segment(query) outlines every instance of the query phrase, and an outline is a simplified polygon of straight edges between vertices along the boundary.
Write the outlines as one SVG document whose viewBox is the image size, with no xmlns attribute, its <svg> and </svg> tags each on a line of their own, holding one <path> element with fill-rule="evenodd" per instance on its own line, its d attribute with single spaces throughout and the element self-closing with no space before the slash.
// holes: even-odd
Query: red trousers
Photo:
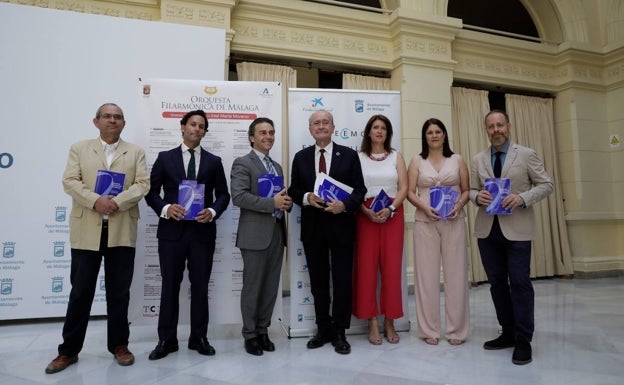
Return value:
<svg viewBox="0 0 624 385">
<path fill-rule="evenodd" d="M 403 317 L 401 284 L 402 280 L 402 262 L 404 239 L 404 213 L 403 206 L 400 206 L 393 217 L 384 223 L 375 223 L 371 221 L 361 212 L 356 213 L 356 242 L 354 263 L 353 292 L 353 316 L 362 319 L 369 319 L 381 314 L 390 320 Z M 378 283 L 378 277 L 382 278 L 379 292 L 380 308 L 377 301 Z M 368 208 L 373 199 L 373 197 L 365 202 Z"/>
</svg>

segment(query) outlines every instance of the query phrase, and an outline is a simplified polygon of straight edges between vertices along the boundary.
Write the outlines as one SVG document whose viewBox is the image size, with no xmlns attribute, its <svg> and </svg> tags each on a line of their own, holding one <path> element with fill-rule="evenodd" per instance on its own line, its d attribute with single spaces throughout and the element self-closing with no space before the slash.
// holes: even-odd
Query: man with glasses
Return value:
<svg viewBox="0 0 624 385">
<path fill-rule="evenodd" d="M 484 268 L 491 286 L 490 290 L 498 321 L 502 328 L 502 333 L 497 338 L 485 342 L 483 346 L 485 350 L 499 350 L 513 347 L 512 362 L 517 365 L 529 364 L 532 360 L 532 349 L 531 345 L 534 329 L 534 291 L 530 278 L 531 242 L 535 235 L 535 222 L 532 206 L 553 192 L 553 184 L 535 150 L 514 143 L 510 138 L 511 123 L 506 112 L 501 110 L 492 110 L 485 116 L 484 123 L 491 146 L 478 154 L 473 159 L 470 180 L 471 189 L 470 198 L 479 207 L 474 226 L 474 236 L 478 238 L 478 244 Z M 501 179 L 510 183 L 510 193 L 500 201 L 500 210 L 496 210 L 490 214 L 485 210 L 497 199 L 486 188 L 486 182 L 490 183 Z"/>
<path fill-rule="evenodd" d="M 107 347 L 119 365 L 126 366 L 134 364 L 134 356 L 128 349 L 129 327 L 127 314 L 133 273 L 139 211 L 138 203 L 149 191 L 149 179 L 144 152 L 140 147 L 122 140 L 120 136 L 125 124 L 123 111 L 114 103 L 106 103 L 97 110 L 93 123 L 100 131 L 99 138 L 78 142 L 71 146 L 62 181 L 65 192 L 73 198 L 70 219 L 71 271 L 70 281 L 72 286 L 63 329 L 63 343 L 58 346 L 58 356 L 44 369 L 47 374 L 59 372 L 76 362 L 83 345 L 99 272 L 103 256 L 104 263 L 107 309 Z M 102 192 L 96 187 L 103 175 L 118 175 L 114 181 L 120 185 L 117 191 Z"/>
<path fill-rule="evenodd" d="M 350 354 L 351 348 L 346 339 L 345 332 L 350 326 L 352 303 L 352 275 L 355 229 L 355 214 L 363 201 L 366 191 L 359 159 L 357 152 L 352 149 L 332 142 L 332 138 L 335 128 L 332 114 L 325 110 L 317 110 L 309 118 L 309 130 L 316 143 L 298 152 L 294 156 L 292 164 L 291 184 L 287 192 L 301 208 L 301 233 L 300 238 L 303 244 L 314 302 L 317 330 L 317 335 L 307 342 L 307 349 L 321 348 L 326 342 L 331 342 L 338 354 Z M 314 188 L 317 173 L 324 173 L 354 189 L 346 199 L 326 202 L 315 193 Z M 330 293 L 330 273 L 333 291 Z"/>
</svg>

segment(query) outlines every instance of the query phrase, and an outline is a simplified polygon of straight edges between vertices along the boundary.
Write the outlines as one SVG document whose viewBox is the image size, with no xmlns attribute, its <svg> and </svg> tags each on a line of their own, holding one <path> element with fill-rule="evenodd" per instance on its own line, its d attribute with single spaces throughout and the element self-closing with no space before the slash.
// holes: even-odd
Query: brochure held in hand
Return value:
<svg viewBox="0 0 624 385">
<path fill-rule="evenodd" d="M 486 208 L 486 214 L 491 215 L 508 215 L 513 212 L 502 207 L 502 202 L 509 194 L 511 190 L 511 183 L 509 178 L 486 178 L 484 187 L 492 196 L 492 201 Z"/>
<path fill-rule="evenodd" d="M 459 195 L 459 192 L 449 186 L 439 186 L 430 188 L 430 203 L 431 207 L 438 211 L 438 215 L 444 220 L 447 220 Z"/>
<path fill-rule="evenodd" d="M 377 213 L 382 210 L 392 205 L 393 201 L 382 188 L 380 191 L 374 199 L 371 204 L 370 208 L 373 212 Z"/>
<path fill-rule="evenodd" d="M 284 187 L 283 176 L 276 175 L 272 174 L 261 174 L 258 178 L 258 195 L 262 197 L 272 197 L 281 191 Z"/>
<path fill-rule="evenodd" d="M 198 184 L 196 180 L 184 180 L 179 184 L 178 203 L 185 208 L 186 214 L 183 219 L 186 220 L 195 220 L 200 211 L 204 208 L 204 202 L 205 184 Z"/>
<path fill-rule="evenodd" d="M 331 202 L 330 198 L 336 200 L 343 201 L 347 199 L 353 191 L 353 188 L 345 184 L 340 182 L 324 173 L 318 173 L 315 182 L 315 193 L 326 202 Z"/>
<path fill-rule="evenodd" d="M 95 183 L 94 192 L 100 195 L 109 195 L 116 196 L 123 191 L 124 184 L 125 180 L 125 174 L 111 171 L 107 170 L 98 170 Z"/>
</svg>

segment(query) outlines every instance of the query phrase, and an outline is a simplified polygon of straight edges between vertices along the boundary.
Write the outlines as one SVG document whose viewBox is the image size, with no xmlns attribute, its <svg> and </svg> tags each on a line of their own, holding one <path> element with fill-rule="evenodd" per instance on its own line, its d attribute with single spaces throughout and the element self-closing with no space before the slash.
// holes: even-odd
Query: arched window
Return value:
<svg viewBox="0 0 624 385">
<path fill-rule="evenodd" d="M 484 32 L 496 34 L 496 31 L 503 31 L 520 36 L 504 35 L 513 38 L 531 37 L 536 39 L 540 38 L 535 25 L 530 15 L 523 5 L 519 0 L 449 0 L 448 5 L 447 16 L 462 19 L 465 26 L 468 30 L 472 26 L 480 27 L 490 30 Z"/>
</svg>

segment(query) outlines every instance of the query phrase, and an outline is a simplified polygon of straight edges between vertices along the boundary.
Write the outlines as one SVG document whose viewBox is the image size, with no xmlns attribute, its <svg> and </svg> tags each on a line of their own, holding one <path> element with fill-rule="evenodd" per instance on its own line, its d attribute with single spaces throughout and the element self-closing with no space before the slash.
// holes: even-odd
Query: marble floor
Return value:
<svg viewBox="0 0 624 385">
<path fill-rule="evenodd" d="M 487 284 L 472 288 L 470 293 L 472 330 L 469 340 L 461 346 L 451 346 L 443 340 L 436 346 L 429 346 L 416 337 L 413 295 L 409 300 L 412 331 L 399 333 L 402 340 L 396 346 L 386 342 L 378 347 L 369 344 L 365 335 L 351 335 L 347 337 L 353 348 L 350 355 L 337 355 L 330 345 L 314 350 L 306 350 L 306 338 L 286 338 L 278 326 L 271 332 L 277 351 L 258 358 L 245 353 L 238 333 L 211 326 L 208 337 L 218 352 L 215 357 L 205 357 L 186 349 L 185 341 L 181 341 L 180 351 L 158 361 L 148 361 L 147 356 L 156 343 L 154 326 L 131 327 L 131 348 L 136 357 L 136 363 L 128 368 L 117 365 L 105 348 L 105 320 L 94 320 L 90 323 L 86 342 L 78 363 L 59 373 L 48 375 L 44 373 L 45 366 L 56 354 L 56 347 L 60 340 L 62 322 L 0 322 L 0 385 L 58 384 L 163 385 L 208 384 L 226 385 L 239 384 L 276 384 L 447 385 L 559 385 L 624 385 L 624 277 L 585 280 L 569 280 L 551 279 L 534 281 L 536 296 L 536 329 L 533 346 L 533 362 L 522 367 L 511 364 L 512 349 L 488 352 L 482 348 L 483 342 L 497 335 L 497 326 Z M 288 311 L 288 298 L 284 298 L 284 309 Z M 180 335 L 188 328 L 181 326 Z"/>
</svg>

